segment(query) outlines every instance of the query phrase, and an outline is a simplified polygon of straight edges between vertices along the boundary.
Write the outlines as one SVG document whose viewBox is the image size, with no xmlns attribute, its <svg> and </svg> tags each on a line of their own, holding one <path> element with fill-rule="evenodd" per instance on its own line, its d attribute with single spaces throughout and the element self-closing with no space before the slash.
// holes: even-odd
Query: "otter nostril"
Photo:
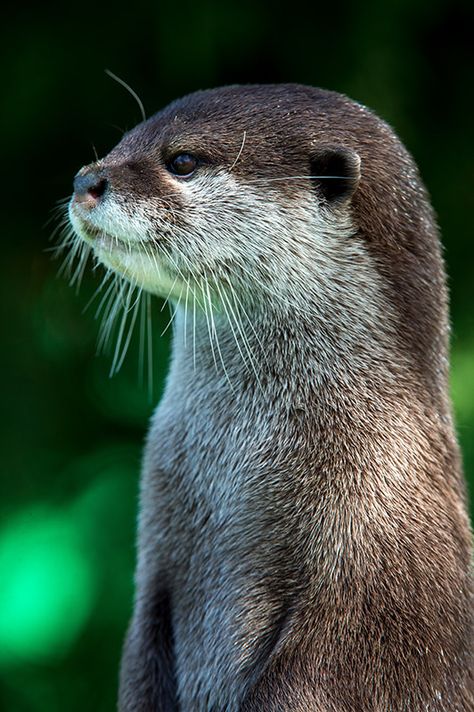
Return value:
<svg viewBox="0 0 474 712">
<path fill-rule="evenodd" d="M 103 196 L 107 187 L 107 180 L 96 173 L 92 172 L 84 175 L 79 175 L 74 178 L 74 189 L 75 193 L 78 198 L 84 198 L 88 195 L 94 199 L 97 199 Z"/>
<path fill-rule="evenodd" d="M 99 181 L 96 185 L 92 186 L 88 189 L 88 193 L 94 198 L 100 198 L 104 193 L 106 189 L 107 185 L 107 180 L 103 178 L 99 180 Z"/>
</svg>

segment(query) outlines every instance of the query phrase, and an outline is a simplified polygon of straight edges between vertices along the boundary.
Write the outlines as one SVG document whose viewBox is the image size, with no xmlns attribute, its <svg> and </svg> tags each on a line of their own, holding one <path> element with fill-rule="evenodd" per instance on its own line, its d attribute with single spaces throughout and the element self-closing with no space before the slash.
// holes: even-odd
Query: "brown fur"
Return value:
<svg viewBox="0 0 474 712">
<path fill-rule="evenodd" d="M 149 202 L 149 236 L 177 261 L 176 243 L 188 259 L 180 263 L 184 275 L 190 262 L 199 275 L 237 281 L 254 328 L 265 345 L 267 359 L 259 364 L 260 378 L 244 367 L 225 319 L 215 320 L 233 391 L 213 363 L 207 336 L 197 334 L 195 364 L 176 329 L 171 374 L 148 439 L 142 485 L 136 606 L 123 655 L 120 710 L 286 712 L 470 712 L 474 710 L 471 544 L 463 483 L 448 394 L 448 331 L 446 286 L 438 236 L 429 202 L 413 161 L 388 126 L 363 107 L 338 94 L 294 85 L 225 88 L 186 96 L 133 130 L 95 169 L 108 178 L 113 198 L 132 214 L 136 201 Z M 201 174 L 209 177 L 209 205 L 191 205 L 177 179 L 166 174 L 166 160 L 180 150 L 203 158 Z M 282 228 L 264 242 L 263 228 L 252 241 L 245 233 L 271 205 L 283 206 Z M 285 180 L 326 168 L 335 157 L 348 180 L 326 193 L 324 180 Z M 220 174 L 237 192 L 226 201 L 210 191 Z M 323 229 L 313 245 L 305 230 L 314 206 Z M 197 251 L 192 229 L 203 214 L 208 228 Z M 260 354 L 256 336 L 247 326 L 249 344 Z M 248 196 L 262 196 L 261 208 L 255 206 Z M 167 201 L 150 209 L 155 198 Z M 295 232 L 285 231 L 287 217 Z"/>
</svg>

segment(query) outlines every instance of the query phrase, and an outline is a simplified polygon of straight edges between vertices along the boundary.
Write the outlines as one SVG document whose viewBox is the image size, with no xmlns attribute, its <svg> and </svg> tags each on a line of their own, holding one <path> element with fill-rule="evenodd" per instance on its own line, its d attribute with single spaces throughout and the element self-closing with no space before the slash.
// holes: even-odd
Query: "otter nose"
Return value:
<svg viewBox="0 0 474 712">
<path fill-rule="evenodd" d="M 82 175 L 78 174 L 74 179 L 74 190 L 77 200 L 81 202 L 93 200 L 94 202 L 100 199 L 104 194 L 107 187 L 107 180 L 103 175 L 96 171 L 90 171 L 87 173 Z"/>
</svg>

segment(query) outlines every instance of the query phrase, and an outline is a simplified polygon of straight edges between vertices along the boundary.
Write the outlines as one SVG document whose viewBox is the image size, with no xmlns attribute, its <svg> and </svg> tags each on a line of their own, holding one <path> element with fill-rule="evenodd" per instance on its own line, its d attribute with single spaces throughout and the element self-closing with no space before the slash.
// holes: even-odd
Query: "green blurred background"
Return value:
<svg viewBox="0 0 474 712">
<path fill-rule="evenodd" d="M 150 115 L 175 97 L 196 89 L 228 83 L 297 81 L 339 90 L 372 107 L 393 125 L 415 157 L 432 196 L 442 230 L 450 279 L 453 329 L 452 388 L 467 474 L 474 480 L 474 414 L 473 219 L 472 198 L 474 154 L 472 136 L 473 20 L 472 3 L 449 0 L 376 0 L 313 4 L 310 8 L 297 0 L 283 8 L 242 0 L 230 3 L 202 0 L 152 4 L 137 0 L 133 3 L 19 6 L 3 16 L 2 112 L 4 237 L 1 281 L 5 344 L 0 353 L 3 393 L 0 547 L 0 709 L 15 712 L 114 710 L 120 646 L 131 607 L 137 484 L 143 438 L 154 403 L 158 399 L 168 356 L 168 337 L 157 338 L 168 318 L 155 301 L 155 386 L 152 400 L 138 378 L 136 343 L 118 376 L 109 379 L 110 357 L 95 355 L 98 326 L 93 307 L 82 313 L 100 278 L 89 271 L 78 295 L 57 273 L 58 265 L 46 250 L 52 226 L 44 227 L 57 200 L 69 193 L 74 172 L 93 159 L 93 143 L 101 156 L 141 117 L 133 99 L 103 72 L 107 67 L 134 86 Z"/>
</svg>

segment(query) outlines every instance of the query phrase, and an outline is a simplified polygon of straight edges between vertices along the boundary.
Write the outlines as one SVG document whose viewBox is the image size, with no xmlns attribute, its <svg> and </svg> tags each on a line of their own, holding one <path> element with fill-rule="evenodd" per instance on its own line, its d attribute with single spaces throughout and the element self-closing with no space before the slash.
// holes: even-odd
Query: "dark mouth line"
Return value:
<svg viewBox="0 0 474 712">
<path fill-rule="evenodd" d="M 87 223 L 83 223 L 82 228 L 89 239 L 93 242 L 92 247 L 99 242 L 97 246 L 102 247 L 104 245 L 100 245 L 100 241 L 105 242 L 105 245 L 111 249 L 118 249 L 130 253 L 130 251 L 143 253 L 145 250 L 145 246 L 141 243 L 131 242 L 127 242 L 120 238 L 114 235 Z"/>
<path fill-rule="evenodd" d="M 96 227 L 86 223 L 83 228 L 86 233 L 88 237 L 94 240 L 98 240 L 103 239 L 120 244 L 121 242 L 124 246 L 127 245 L 123 241 L 111 234 L 102 229 L 96 228 Z"/>
<path fill-rule="evenodd" d="M 111 253 L 118 251 L 129 255 L 133 254 L 150 259 L 152 259 L 154 254 L 159 257 L 161 251 L 165 257 L 169 247 L 165 241 L 159 247 L 153 239 L 149 238 L 145 241 L 126 241 L 103 229 L 99 228 L 83 218 L 80 220 L 81 230 L 93 250 L 101 250 Z"/>
</svg>

